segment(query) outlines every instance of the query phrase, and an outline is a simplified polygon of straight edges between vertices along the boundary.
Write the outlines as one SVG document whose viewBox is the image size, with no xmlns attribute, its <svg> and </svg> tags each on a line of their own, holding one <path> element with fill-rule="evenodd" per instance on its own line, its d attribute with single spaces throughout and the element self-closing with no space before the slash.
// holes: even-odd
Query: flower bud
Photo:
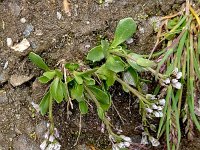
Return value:
<svg viewBox="0 0 200 150">
<path fill-rule="evenodd" d="M 173 84 L 178 82 L 178 80 L 176 79 L 172 79 L 172 82 Z"/>
<path fill-rule="evenodd" d="M 160 116 L 159 112 L 156 111 L 152 114 L 154 114 L 154 116 L 158 118 L 159 116 L 160 118 Z"/>
<path fill-rule="evenodd" d="M 45 150 L 45 149 L 47 145 L 47 140 L 44 140 L 40 146 L 40 148 L 41 150 Z"/>
<path fill-rule="evenodd" d="M 181 89 L 182 85 L 180 82 L 178 82 L 171 85 L 173 86 L 173 87 L 177 89 Z"/>
<path fill-rule="evenodd" d="M 158 109 L 158 106 L 155 104 L 153 104 L 151 105 L 152 109 Z"/>
<path fill-rule="evenodd" d="M 159 106 L 158 105 L 157 110 L 161 110 L 160 111 L 164 108 L 160 106 Z"/>
<path fill-rule="evenodd" d="M 153 112 L 153 110 L 149 108 L 146 108 L 146 112 L 151 113 Z"/>
<path fill-rule="evenodd" d="M 170 84 L 170 79 L 168 78 L 163 81 L 165 84 Z"/>
<path fill-rule="evenodd" d="M 176 79 L 180 79 L 182 76 L 182 72 L 178 72 L 176 75 Z"/>
<path fill-rule="evenodd" d="M 160 105 L 165 106 L 165 99 L 160 99 L 159 102 Z"/>
</svg>

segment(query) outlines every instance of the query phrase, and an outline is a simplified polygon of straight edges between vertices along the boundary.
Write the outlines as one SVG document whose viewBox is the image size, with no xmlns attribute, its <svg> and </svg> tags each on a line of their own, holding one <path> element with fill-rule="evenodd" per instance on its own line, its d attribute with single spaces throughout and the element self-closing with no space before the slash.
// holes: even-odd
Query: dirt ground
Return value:
<svg viewBox="0 0 200 150">
<path fill-rule="evenodd" d="M 53 68 L 57 62 L 63 59 L 67 61 L 83 61 L 87 51 L 97 43 L 101 37 L 105 37 L 111 40 L 117 23 L 120 19 L 127 17 L 131 17 L 138 23 L 138 29 L 133 38 L 133 42 L 129 46 L 133 51 L 141 53 L 148 53 L 152 49 L 155 42 L 155 35 L 152 20 L 176 10 L 180 7 L 184 0 L 114 0 L 110 3 L 98 4 L 98 0 L 69 0 L 70 4 L 69 9 L 70 13 L 66 13 L 63 9 L 63 0 L 47 0 L 0 0 L 0 150 L 6 150 L 10 149 L 19 150 L 39 150 L 39 146 L 47 129 L 46 125 L 48 118 L 44 117 L 37 113 L 32 106 L 32 102 L 38 103 L 43 95 L 46 87 L 38 83 L 36 79 L 42 72 L 37 68 L 28 60 L 27 55 L 31 50 L 39 54 L 46 60 L 47 64 Z M 93 147 L 103 150 L 109 148 L 110 144 L 108 140 L 108 134 L 101 132 L 101 123 L 96 114 L 94 108 L 90 108 L 89 114 L 82 117 L 82 132 L 77 146 L 73 146 L 77 137 L 79 125 L 79 112 L 77 108 L 71 110 L 70 120 L 66 118 L 66 104 L 64 104 L 54 106 L 55 124 L 59 131 L 61 136 L 59 140 L 63 150 L 88 150 Z M 128 95 L 119 90 L 117 83 L 111 90 L 114 105 L 124 119 L 124 124 L 119 118 L 114 108 L 109 111 L 109 115 L 115 128 L 123 131 L 123 134 L 131 137 L 135 144 L 140 143 L 141 137 L 141 132 L 138 128 L 141 124 L 140 116 L 138 116 L 137 102 Z M 14 44 L 20 42 L 24 37 L 30 42 L 31 46 L 23 52 L 17 52 L 7 46 L 6 38 L 11 38 Z M 199 136 L 194 141 L 188 144 L 188 141 L 183 142 L 183 149 L 194 150 L 200 149 Z M 13 87 L 13 82 L 24 83 Z M 161 148 L 165 147 L 165 143 L 161 143 L 163 144 Z M 134 149 L 142 149 L 136 146 Z"/>
</svg>

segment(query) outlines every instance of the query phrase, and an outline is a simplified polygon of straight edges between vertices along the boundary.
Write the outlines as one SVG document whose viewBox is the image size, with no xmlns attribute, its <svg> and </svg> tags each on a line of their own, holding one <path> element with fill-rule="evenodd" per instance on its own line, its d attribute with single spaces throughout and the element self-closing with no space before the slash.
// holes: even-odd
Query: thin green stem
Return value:
<svg viewBox="0 0 200 150">
<path fill-rule="evenodd" d="M 54 131 L 54 127 L 53 114 L 53 107 L 52 109 L 53 105 L 53 100 L 51 95 L 50 93 L 49 104 L 49 114 L 50 128 L 50 132 L 52 135 Z"/>
</svg>

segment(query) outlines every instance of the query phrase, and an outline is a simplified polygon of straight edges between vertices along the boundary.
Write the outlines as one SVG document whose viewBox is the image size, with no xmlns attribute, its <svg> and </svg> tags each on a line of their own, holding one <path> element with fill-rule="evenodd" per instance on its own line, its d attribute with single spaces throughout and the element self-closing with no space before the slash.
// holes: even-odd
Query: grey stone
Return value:
<svg viewBox="0 0 200 150">
<path fill-rule="evenodd" d="M 38 150 L 40 149 L 38 144 L 34 141 L 30 140 L 27 136 L 22 134 L 23 135 L 21 135 L 16 139 L 18 140 L 14 140 L 13 145 L 13 149 L 16 150 Z"/>
<path fill-rule="evenodd" d="M 9 77 L 9 76 L 7 71 L 3 71 L 1 72 L 0 73 L 0 85 L 8 81 Z"/>
<path fill-rule="evenodd" d="M 25 29 L 23 33 L 24 36 L 27 37 L 29 36 L 34 29 L 34 26 L 30 24 L 28 24 Z"/>
<path fill-rule="evenodd" d="M 6 93 L 6 91 L 2 90 L 0 90 L 0 104 L 8 103 L 8 99 Z"/>
<path fill-rule="evenodd" d="M 15 75 L 11 75 L 10 81 L 11 85 L 15 87 L 19 86 L 28 81 L 32 79 L 33 77 L 33 75 L 28 76 L 24 75 L 19 75 L 13 74 Z"/>
<path fill-rule="evenodd" d="M 37 136 L 37 137 L 42 138 L 43 138 L 43 137 L 47 130 L 47 123 L 44 121 L 42 121 L 38 124 L 37 125 L 35 129 L 35 132 Z"/>
</svg>

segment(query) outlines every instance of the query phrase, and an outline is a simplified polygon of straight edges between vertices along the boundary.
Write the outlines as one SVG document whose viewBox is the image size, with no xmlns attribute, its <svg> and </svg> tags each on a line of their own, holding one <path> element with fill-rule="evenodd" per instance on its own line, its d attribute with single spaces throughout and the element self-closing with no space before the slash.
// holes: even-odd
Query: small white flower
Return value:
<svg viewBox="0 0 200 150">
<path fill-rule="evenodd" d="M 170 84 L 170 79 L 168 78 L 163 81 L 165 84 Z"/>
<path fill-rule="evenodd" d="M 172 84 L 174 84 L 178 82 L 178 80 L 176 79 L 172 79 Z"/>
<path fill-rule="evenodd" d="M 130 147 L 131 143 L 129 142 L 124 142 L 125 147 Z"/>
<path fill-rule="evenodd" d="M 145 108 L 146 110 L 146 112 L 151 113 L 153 112 L 153 110 L 149 108 Z"/>
<path fill-rule="evenodd" d="M 50 144 L 49 144 L 47 148 L 44 150 L 54 150 L 54 144 L 52 143 Z"/>
<path fill-rule="evenodd" d="M 180 82 L 178 82 L 171 85 L 177 89 L 181 89 L 182 85 Z"/>
<path fill-rule="evenodd" d="M 59 133 L 57 129 L 58 128 L 54 128 L 54 136 L 57 138 L 59 138 Z"/>
<path fill-rule="evenodd" d="M 45 149 L 47 145 L 47 140 L 44 140 L 40 146 L 40 148 L 41 150 L 45 150 Z"/>
<path fill-rule="evenodd" d="M 156 139 L 154 137 L 150 136 L 149 139 L 151 142 L 153 147 L 154 145 L 155 147 L 160 145 L 160 142 Z"/>
<path fill-rule="evenodd" d="M 151 105 L 152 109 L 156 109 L 154 110 L 158 109 L 158 106 L 156 104 L 153 104 Z"/>
<path fill-rule="evenodd" d="M 160 118 L 160 113 L 156 111 L 152 114 L 154 114 L 154 116 L 158 118 L 159 116 Z"/>
<path fill-rule="evenodd" d="M 177 67 L 173 70 L 173 74 L 176 75 L 178 72 L 178 68 Z"/>
<path fill-rule="evenodd" d="M 178 72 L 176 75 L 176 79 L 180 79 L 182 76 L 182 72 Z"/>
<path fill-rule="evenodd" d="M 124 141 L 132 143 L 130 142 L 132 142 L 131 138 L 123 135 L 120 135 L 120 136 Z"/>
<path fill-rule="evenodd" d="M 60 150 L 61 146 L 58 142 L 54 144 L 54 150 Z"/>
<path fill-rule="evenodd" d="M 56 138 L 52 135 L 50 135 L 49 140 L 51 142 L 53 142 L 55 139 Z"/>
<path fill-rule="evenodd" d="M 44 138 L 47 139 L 49 138 L 49 131 L 48 131 L 44 134 Z"/>
<path fill-rule="evenodd" d="M 145 132 L 143 132 L 142 135 L 141 144 L 145 145 L 148 144 L 147 136 Z"/>
<path fill-rule="evenodd" d="M 120 150 L 118 146 L 115 144 L 112 145 L 112 150 Z"/>
<path fill-rule="evenodd" d="M 157 110 L 162 110 L 164 108 L 160 106 L 159 107 L 158 105 Z"/>
<path fill-rule="evenodd" d="M 49 128 L 50 127 L 50 123 L 47 123 L 47 128 Z"/>
<path fill-rule="evenodd" d="M 165 101 L 166 103 L 165 99 L 160 99 L 159 102 L 160 105 L 165 106 Z"/>
<path fill-rule="evenodd" d="M 125 146 L 123 142 L 122 142 L 118 144 L 118 147 L 121 148 L 125 148 Z"/>
</svg>

